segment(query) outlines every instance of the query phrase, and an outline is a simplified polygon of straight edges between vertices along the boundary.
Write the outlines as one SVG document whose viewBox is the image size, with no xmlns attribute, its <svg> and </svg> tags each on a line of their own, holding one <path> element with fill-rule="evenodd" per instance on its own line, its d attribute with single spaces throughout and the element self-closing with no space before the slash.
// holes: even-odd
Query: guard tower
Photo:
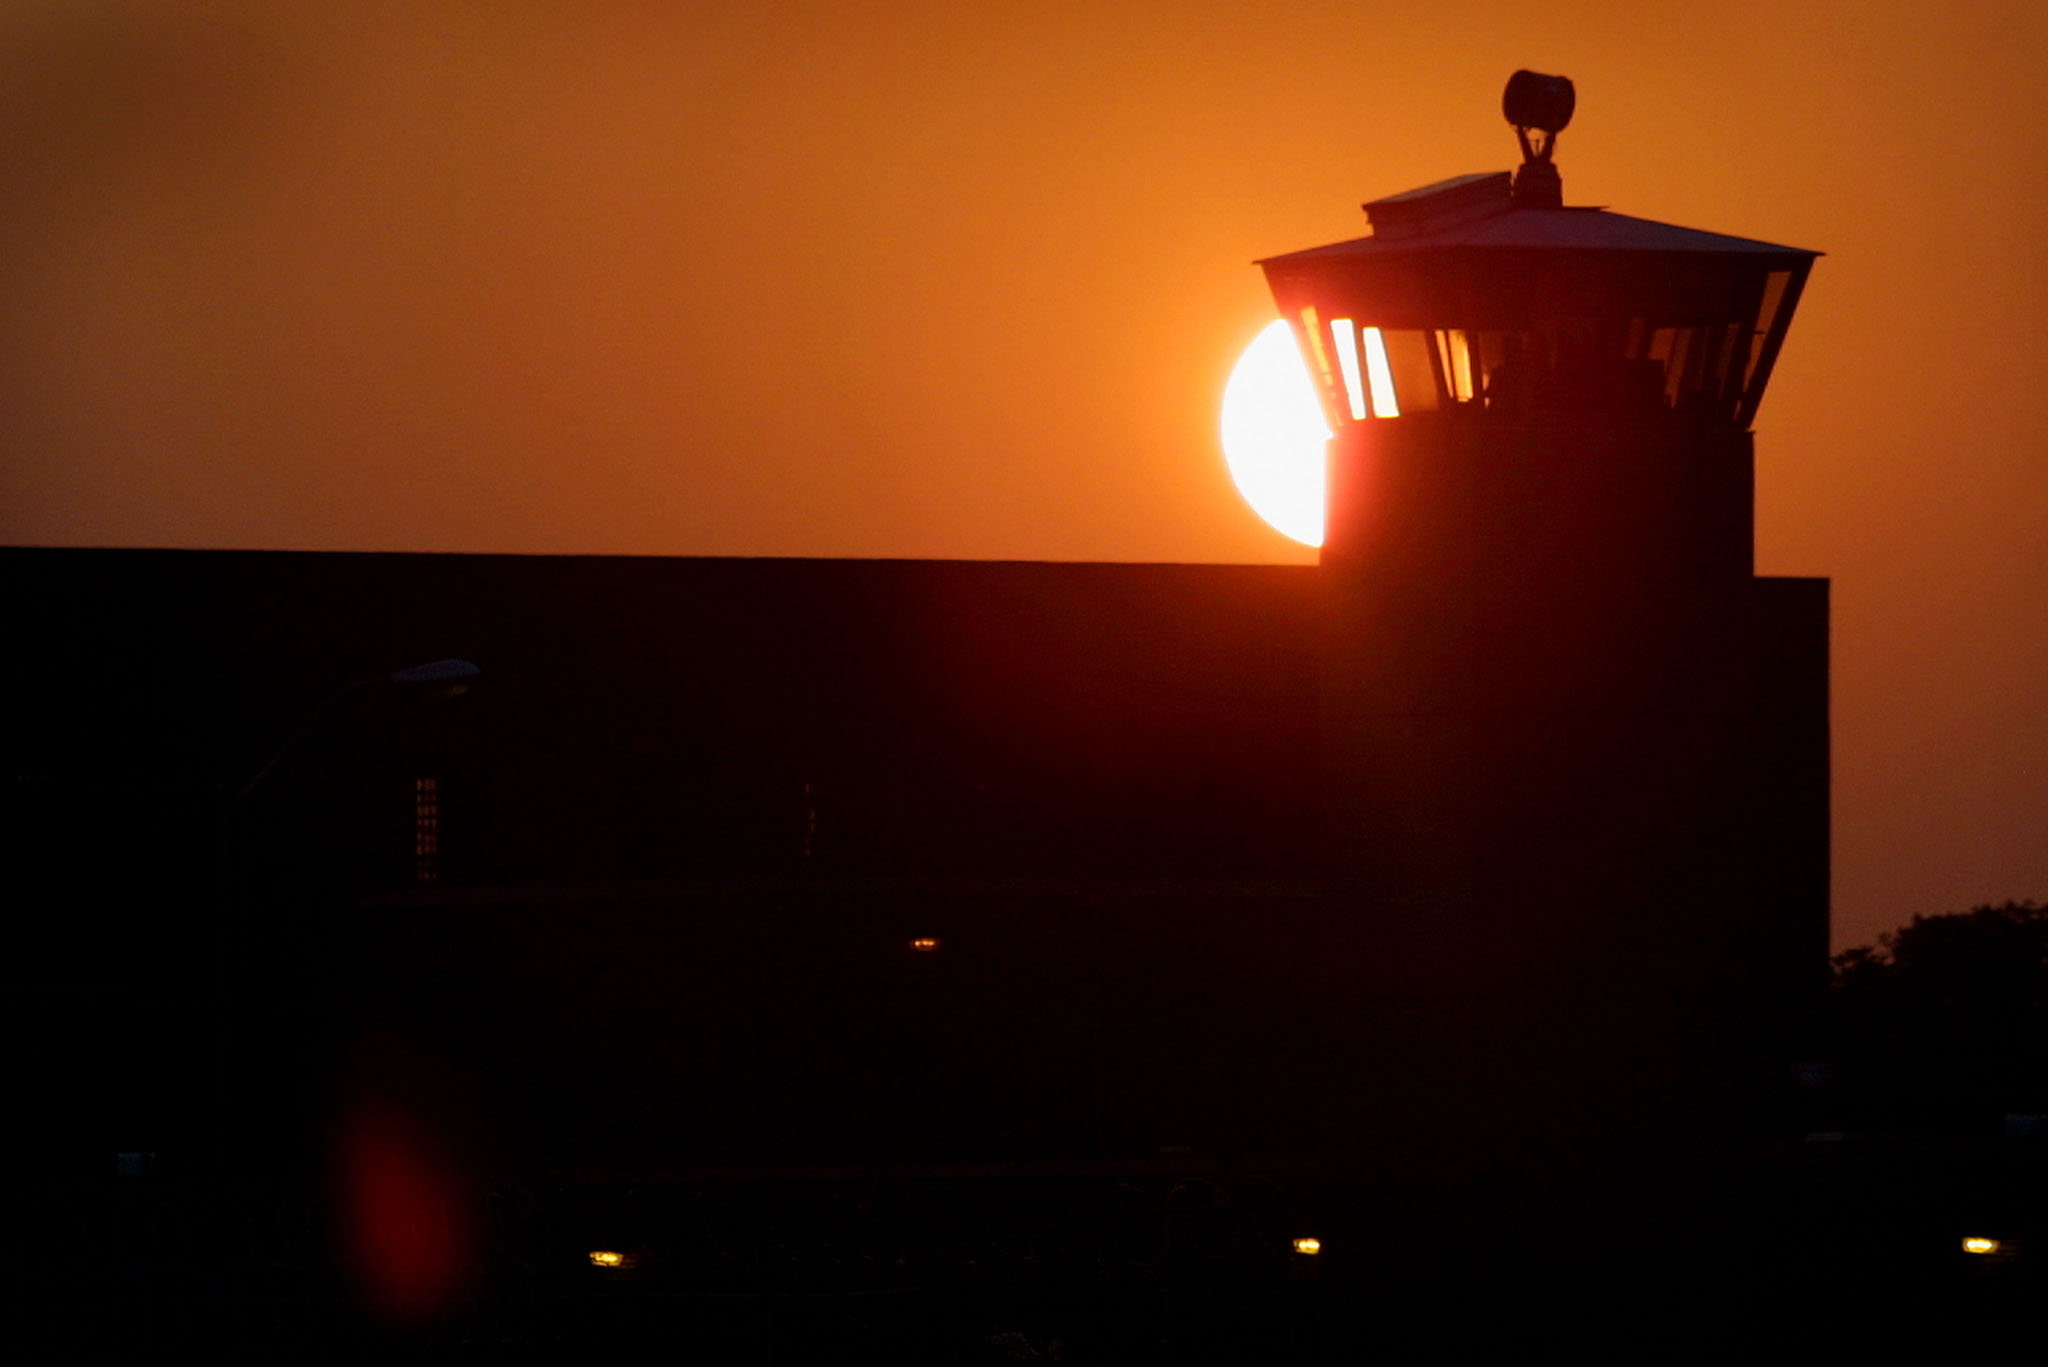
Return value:
<svg viewBox="0 0 2048 1367">
<path fill-rule="evenodd" d="M 1331 605 L 1324 697 L 1332 862 L 1361 926 L 1369 1000 L 1436 1033 L 1446 1067 L 1415 1066 L 1486 1111 L 1692 1128 L 1755 1114 L 1792 1059 L 1802 1001 L 1825 979 L 1827 919 L 1827 606 L 1825 581 L 1755 578 L 1752 567 L 1753 457 L 1750 427 L 1816 253 L 1564 204 L 1553 150 L 1574 109 L 1570 81 L 1519 71 L 1503 100 L 1526 157 L 1519 171 L 1466 175 L 1366 204 L 1370 235 L 1260 262 L 1312 372 L 1332 432 L 1324 568 Z"/>
</svg>

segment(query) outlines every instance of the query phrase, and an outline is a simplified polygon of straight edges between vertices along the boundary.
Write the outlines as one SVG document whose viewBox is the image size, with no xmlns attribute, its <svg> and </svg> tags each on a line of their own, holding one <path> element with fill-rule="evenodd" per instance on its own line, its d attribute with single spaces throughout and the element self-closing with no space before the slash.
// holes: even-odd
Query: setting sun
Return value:
<svg viewBox="0 0 2048 1367">
<path fill-rule="evenodd" d="M 1227 383 L 1222 401 L 1221 436 L 1226 462 L 1237 489 L 1259 516 L 1281 533 L 1308 546 L 1320 546 L 1324 532 L 1325 448 L 1330 433 L 1287 322 L 1277 319 L 1262 329 L 1243 351 Z"/>
</svg>

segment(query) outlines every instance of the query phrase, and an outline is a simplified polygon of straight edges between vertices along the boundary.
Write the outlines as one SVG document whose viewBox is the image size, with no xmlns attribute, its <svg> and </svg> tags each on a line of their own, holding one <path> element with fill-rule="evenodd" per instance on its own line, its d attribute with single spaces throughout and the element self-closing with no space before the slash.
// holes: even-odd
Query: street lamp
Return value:
<svg viewBox="0 0 2048 1367">
<path fill-rule="evenodd" d="M 447 697 L 462 693 L 481 672 L 478 666 L 466 660 L 447 658 L 357 679 L 334 692 L 314 708 L 233 797 L 228 806 L 229 814 L 239 811 L 253 793 L 325 715 L 344 700 L 368 689 L 390 686 L 412 689 L 425 688 Z"/>
<path fill-rule="evenodd" d="M 215 1164 L 218 1171 L 226 1168 L 230 1119 L 228 1074 L 237 1003 L 230 1000 L 238 985 L 229 963 L 231 949 L 240 950 L 246 928 L 242 922 L 248 849 L 243 830 L 250 799 L 322 720 L 347 700 L 374 689 L 393 688 L 450 697 L 462 693 L 482 671 L 465 659 L 446 658 L 359 678 L 334 691 L 313 708 L 220 811 L 218 835 L 219 894 L 223 901 L 215 936 L 214 1043 Z"/>
</svg>

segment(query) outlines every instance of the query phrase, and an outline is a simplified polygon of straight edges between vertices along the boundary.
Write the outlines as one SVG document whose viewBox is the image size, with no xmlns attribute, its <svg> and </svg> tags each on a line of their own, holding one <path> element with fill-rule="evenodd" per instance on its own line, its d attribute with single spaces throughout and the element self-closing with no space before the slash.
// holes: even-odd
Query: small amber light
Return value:
<svg viewBox="0 0 2048 1367">
<path fill-rule="evenodd" d="M 1981 1255 L 1995 1254 L 2001 1249 L 2000 1240 L 1983 1237 L 1965 1237 L 1962 1241 L 1962 1250 L 1967 1253 Z"/>
<path fill-rule="evenodd" d="M 1320 1239 L 1312 1237 L 1293 1239 L 1292 1247 L 1296 1253 L 1310 1256 L 1319 1254 L 1321 1247 Z"/>
<path fill-rule="evenodd" d="M 912 950 L 920 952 L 929 952 L 936 951 L 941 943 L 937 937 L 919 937 L 913 939 L 909 942 Z"/>
<path fill-rule="evenodd" d="M 628 1262 L 626 1255 L 615 1251 L 591 1251 L 588 1257 L 592 1265 L 601 1268 L 616 1269 L 625 1267 Z"/>
</svg>

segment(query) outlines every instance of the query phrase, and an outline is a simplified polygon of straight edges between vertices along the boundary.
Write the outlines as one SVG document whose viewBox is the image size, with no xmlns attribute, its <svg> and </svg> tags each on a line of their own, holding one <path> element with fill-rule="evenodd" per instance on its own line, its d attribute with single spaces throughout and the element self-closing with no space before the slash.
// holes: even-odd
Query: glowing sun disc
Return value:
<svg viewBox="0 0 2048 1367">
<path fill-rule="evenodd" d="M 1283 319 L 1268 324 L 1244 349 L 1224 389 L 1221 416 L 1221 438 L 1227 466 L 1238 490 L 1258 515 L 1283 535 L 1309 546 L 1321 546 L 1324 529 L 1326 443 L 1331 435 L 1290 328 Z"/>
</svg>

